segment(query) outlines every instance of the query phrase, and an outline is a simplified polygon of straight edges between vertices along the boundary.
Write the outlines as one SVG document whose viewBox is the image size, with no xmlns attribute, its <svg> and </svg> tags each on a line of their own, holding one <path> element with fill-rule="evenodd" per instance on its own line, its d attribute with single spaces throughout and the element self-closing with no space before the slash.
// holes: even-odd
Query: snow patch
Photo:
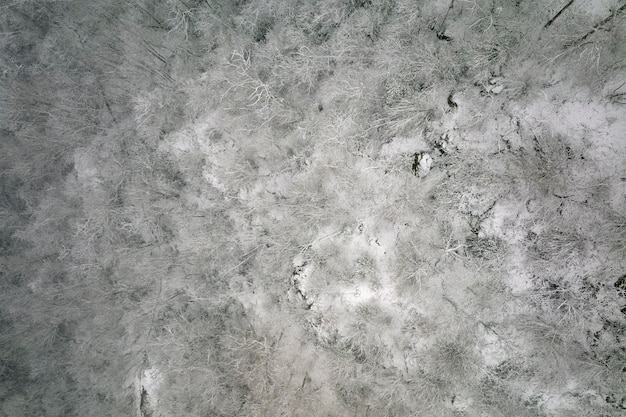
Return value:
<svg viewBox="0 0 626 417">
<path fill-rule="evenodd" d="M 154 367 L 144 370 L 142 377 L 142 387 L 151 398 L 152 403 L 156 403 L 158 395 L 157 394 L 159 389 L 163 382 L 163 376 L 160 370 Z"/>
<path fill-rule="evenodd" d="M 202 174 L 204 179 L 216 189 L 222 193 L 226 194 L 228 190 L 224 183 L 214 174 L 214 167 L 208 168 L 210 167 L 205 167 Z"/>
<path fill-rule="evenodd" d="M 411 137 L 407 138 L 399 137 L 395 138 L 389 143 L 382 145 L 380 153 L 381 157 L 413 153 L 420 151 L 424 151 L 428 150 L 428 145 L 420 138 L 415 137 Z"/>
<path fill-rule="evenodd" d="M 164 379 L 161 371 L 154 367 L 152 367 L 143 371 L 140 377 L 139 386 L 139 414 L 146 417 L 160 414 L 153 414 L 157 410 L 159 401 L 159 391 Z"/>
<path fill-rule="evenodd" d="M 508 357 L 504 343 L 499 337 L 487 329 L 486 328 L 483 337 L 484 345 L 481 350 L 484 363 L 487 367 L 494 367 L 505 361 Z"/>
<path fill-rule="evenodd" d="M 91 151 L 88 149 L 77 149 L 74 153 L 74 168 L 78 179 L 81 184 L 88 187 L 96 185 L 101 182 L 98 176 L 98 165 L 94 157 L 90 155 Z"/>
</svg>

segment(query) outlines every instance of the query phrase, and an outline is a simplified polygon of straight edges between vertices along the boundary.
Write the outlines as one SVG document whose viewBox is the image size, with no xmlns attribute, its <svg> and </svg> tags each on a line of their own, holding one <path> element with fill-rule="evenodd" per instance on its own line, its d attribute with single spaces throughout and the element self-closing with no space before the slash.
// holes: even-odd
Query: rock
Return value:
<svg viewBox="0 0 626 417">
<path fill-rule="evenodd" d="M 445 132 L 431 142 L 431 146 L 435 149 L 437 155 L 448 155 L 458 151 L 457 147 L 455 146 L 455 142 L 459 141 L 460 138 L 458 132 L 453 130 Z"/>
<path fill-rule="evenodd" d="M 433 159 L 430 154 L 424 152 L 414 153 L 414 161 L 412 167 L 413 174 L 421 177 L 427 175 L 431 169 L 433 164 Z"/>
<path fill-rule="evenodd" d="M 448 105 L 452 108 L 457 108 L 458 106 L 458 104 L 454 97 L 454 92 L 451 92 L 448 96 L 447 101 Z"/>
<path fill-rule="evenodd" d="M 439 138 L 435 140 L 433 144 L 436 150 L 437 150 L 443 155 L 447 154 L 449 152 L 450 148 L 450 141 L 449 136 L 447 133 L 443 133 Z"/>
</svg>

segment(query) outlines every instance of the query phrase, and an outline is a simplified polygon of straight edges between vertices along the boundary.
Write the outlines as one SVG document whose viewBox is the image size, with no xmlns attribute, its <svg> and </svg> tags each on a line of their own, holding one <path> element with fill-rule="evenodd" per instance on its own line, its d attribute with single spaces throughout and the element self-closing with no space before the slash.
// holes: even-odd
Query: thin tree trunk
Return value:
<svg viewBox="0 0 626 417">
<path fill-rule="evenodd" d="M 544 26 L 544 29 L 548 27 L 553 24 L 554 21 L 568 8 L 573 4 L 575 0 L 570 0 L 567 4 L 560 9 L 558 13 L 551 18 Z"/>
</svg>

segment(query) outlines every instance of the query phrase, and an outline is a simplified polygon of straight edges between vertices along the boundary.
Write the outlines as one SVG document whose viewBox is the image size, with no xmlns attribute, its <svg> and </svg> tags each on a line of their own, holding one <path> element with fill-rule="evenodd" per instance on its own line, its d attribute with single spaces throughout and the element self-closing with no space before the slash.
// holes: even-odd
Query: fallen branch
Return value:
<svg viewBox="0 0 626 417">
<path fill-rule="evenodd" d="M 550 27 L 548 26 L 552 25 L 555 20 L 568 8 L 573 4 L 575 0 L 570 0 L 566 5 L 562 7 L 556 15 L 555 15 L 544 25 L 544 29 Z"/>
<path fill-rule="evenodd" d="M 219 276 L 220 278 L 224 278 L 233 271 L 237 268 L 246 263 L 254 253 L 256 251 L 262 247 L 264 245 L 258 245 L 258 246 L 247 252 L 242 258 L 241 262 L 235 265 L 224 272 L 220 273 Z"/>
<path fill-rule="evenodd" d="M 610 22 L 626 10 L 626 3 L 613 12 L 612 14 L 599 22 L 595 25 L 593 27 L 589 32 L 575 41 L 567 44 L 564 47 L 568 48 L 575 45 L 579 45 L 581 43 L 594 33 L 605 25 Z"/>
</svg>

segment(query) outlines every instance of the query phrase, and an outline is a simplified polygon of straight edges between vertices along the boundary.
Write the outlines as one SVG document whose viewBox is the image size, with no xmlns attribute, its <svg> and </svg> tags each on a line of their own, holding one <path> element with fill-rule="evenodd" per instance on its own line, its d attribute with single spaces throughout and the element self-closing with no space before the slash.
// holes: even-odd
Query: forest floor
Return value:
<svg viewBox="0 0 626 417">
<path fill-rule="evenodd" d="M 50 147 L 66 167 L 35 190 L 39 160 L 4 157 L 2 258 L 0 415 L 161 416 L 618 416 L 626 412 L 626 148 L 625 7 L 616 2 L 548 2 L 546 9 L 518 2 L 392 1 L 321 0 L 310 4 L 276 1 L 174 3 L 119 14 L 142 30 L 141 42 L 120 35 L 119 79 L 102 78 L 98 112 L 107 125 L 90 132 L 89 140 Z M 16 152 L 20 140 L 39 150 L 24 119 L 14 115 L 3 132 L 5 149 Z M 106 98 L 119 93 L 131 77 L 140 86 L 128 94 L 128 104 Z M 165 15 L 170 30 L 147 29 Z"/>
</svg>

